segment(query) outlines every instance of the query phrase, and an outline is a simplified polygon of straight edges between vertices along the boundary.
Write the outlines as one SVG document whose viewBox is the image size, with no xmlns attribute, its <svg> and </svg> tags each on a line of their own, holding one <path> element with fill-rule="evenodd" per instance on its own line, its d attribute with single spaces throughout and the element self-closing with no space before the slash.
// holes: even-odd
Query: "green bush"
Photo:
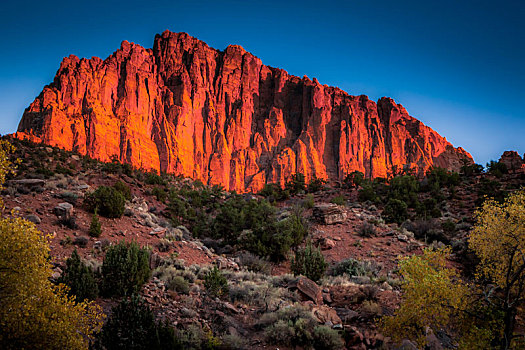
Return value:
<svg viewBox="0 0 525 350">
<path fill-rule="evenodd" d="M 337 331 L 332 331 L 329 327 L 323 326 L 319 326 L 309 310 L 300 305 L 296 304 L 287 308 L 271 313 L 264 314 L 261 318 L 258 325 L 264 328 L 264 332 L 266 340 L 269 344 L 282 345 L 292 347 L 300 346 L 304 348 L 309 348 L 313 345 L 315 349 L 326 349 L 333 350 L 343 348 L 344 345 Z"/>
<path fill-rule="evenodd" d="M 327 264 L 319 248 L 314 248 L 311 242 L 308 242 L 305 248 L 297 250 L 294 257 L 291 262 L 291 270 L 294 275 L 301 275 L 305 276 L 314 281 L 319 281 L 324 274 L 327 266 Z"/>
<path fill-rule="evenodd" d="M 154 315 L 150 309 L 139 296 L 134 295 L 129 299 L 125 298 L 112 311 L 97 340 L 96 348 L 103 348 L 107 350 L 134 349 L 183 349 L 182 345 L 177 339 L 173 328 L 166 324 L 156 321 Z"/>
<path fill-rule="evenodd" d="M 306 191 L 306 189 L 305 176 L 301 173 L 294 173 L 291 178 L 285 185 L 285 190 L 294 195 Z"/>
<path fill-rule="evenodd" d="M 67 285 L 70 289 L 70 294 L 75 295 L 79 302 L 85 299 L 95 300 L 98 295 L 98 287 L 94 277 L 93 271 L 82 262 L 78 254 L 76 248 L 72 253 L 71 257 L 66 260 L 66 267 L 64 272 L 58 281 Z"/>
<path fill-rule="evenodd" d="M 212 224 L 212 230 L 214 238 L 223 238 L 227 244 L 236 245 L 262 257 L 269 257 L 274 260 L 279 260 L 285 258 L 290 248 L 299 244 L 308 232 L 300 211 L 295 211 L 286 219 L 277 222 L 276 213 L 276 208 L 270 205 L 267 201 L 245 200 L 240 196 L 235 196 L 222 204 Z"/>
<path fill-rule="evenodd" d="M 319 350 L 336 350 L 345 348 L 339 332 L 326 326 L 315 326 L 313 333 L 313 345 L 314 349 Z"/>
<path fill-rule="evenodd" d="M 311 194 L 307 194 L 302 203 L 302 207 L 306 209 L 310 209 L 314 207 L 315 203 L 314 196 Z"/>
<path fill-rule="evenodd" d="M 103 292 L 108 296 L 121 296 L 130 295 L 140 290 L 141 286 L 150 278 L 149 255 L 148 250 L 139 247 L 136 242 L 127 243 L 123 241 L 116 245 L 110 246 L 107 251 L 102 266 Z"/>
<path fill-rule="evenodd" d="M 426 198 L 422 203 L 418 203 L 416 207 L 416 212 L 418 217 L 426 219 L 431 218 L 436 218 L 441 216 L 441 211 L 438 206 L 438 204 L 436 198 Z"/>
<path fill-rule="evenodd" d="M 261 195 L 265 197 L 269 202 L 282 201 L 288 199 L 290 195 L 288 191 L 282 189 L 278 184 L 274 183 L 267 183 L 259 193 Z"/>
<path fill-rule="evenodd" d="M 484 168 L 482 165 L 473 163 L 475 164 L 466 164 L 461 167 L 460 171 L 462 175 L 469 177 L 480 174 L 483 172 Z"/>
<path fill-rule="evenodd" d="M 159 186 L 155 186 L 152 190 L 152 195 L 156 197 L 158 201 L 162 202 L 164 203 L 168 197 L 168 192 L 167 194 L 166 190 Z"/>
<path fill-rule="evenodd" d="M 351 276 L 367 276 L 372 277 L 377 275 L 380 269 L 377 265 L 372 262 L 366 261 L 360 261 L 352 258 L 348 258 L 340 262 L 334 266 L 331 270 L 331 275 L 336 276 L 346 275 Z"/>
<path fill-rule="evenodd" d="M 167 183 L 166 182 L 163 177 L 159 175 L 155 172 L 150 172 L 146 174 L 145 183 L 151 185 L 164 185 Z"/>
<path fill-rule="evenodd" d="M 362 237 L 371 237 L 376 236 L 376 229 L 374 225 L 372 223 L 368 222 L 365 222 L 359 226 L 357 230 L 357 233 Z"/>
<path fill-rule="evenodd" d="M 331 203 L 332 203 L 343 206 L 346 202 L 343 195 L 339 195 L 333 198 L 332 197 Z"/>
<path fill-rule="evenodd" d="M 408 217 L 408 210 L 407 212 L 408 207 L 406 203 L 402 200 L 396 199 L 391 198 L 385 206 L 382 215 L 384 217 L 386 222 L 394 222 L 400 224 L 404 222 Z"/>
<path fill-rule="evenodd" d="M 101 224 L 97 213 L 97 209 L 95 209 L 95 213 L 92 216 L 92 218 L 91 223 L 89 228 L 88 233 L 91 237 L 100 237 L 101 233 Z"/>
<path fill-rule="evenodd" d="M 346 176 L 343 181 L 343 187 L 348 189 L 352 188 L 356 188 L 360 186 L 363 182 L 364 178 L 364 174 L 363 173 L 358 171 L 354 171 Z"/>
<path fill-rule="evenodd" d="M 226 278 L 216 266 L 206 274 L 205 279 L 204 285 L 208 294 L 213 297 L 220 297 L 226 295 L 228 292 L 228 282 Z"/>
<path fill-rule="evenodd" d="M 374 202 L 378 202 L 379 198 L 372 184 L 368 182 L 363 182 L 362 187 L 359 191 L 358 194 L 358 200 L 361 202 L 369 201 Z"/>
<path fill-rule="evenodd" d="M 131 200 L 132 196 L 131 195 L 131 191 L 130 187 L 123 182 L 124 181 L 118 180 L 113 186 L 114 188 L 124 196 L 126 200 Z"/>
<path fill-rule="evenodd" d="M 488 172 L 492 174 L 498 178 L 501 178 L 503 175 L 508 173 L 508 169 L 506 165 L 506 164 L 492 160 L 487 164 L 486 168 Z"/>
<path fill-rule="evenodd" d="M 123 215 L 125 207 L 125 198 L 123 194 L 112 187 L 104 186 L 100 186 L 93 192 L 87 195 L 84 201 L 89 211 L 94 212 L 96 208 L 101 215 L 110 218 L 119 218 Z"/>
<path fill-rule="evenodd" d="M 419 190 L 419 184 L 415 177 L 410 175 L 404 175 L 402 176 L 397 176 L 391 179 L 388 189 L 388 199 L 395 199 L 405 203 L 412 208 L 416 206 L 417 202 L 417 194 Z"/>
<path fill-rule="evenodd" d="M 315 175 L 314 175 L 312 179 L 309 183 L 307 189 L 308 192 L 311 193 L 315 193 L 320 191 L 324 189 L 324 185 L 328 182 L 326 180 L 317 178 Z"/>
<path fill-rule="evenodd" d="M 171 279 L 167 285 L 168 289 L 175 291 L 178 293 L 184 294 L 188 294 L 189 292 L 189 283 L 181 276 L 176 276 Z"/>
</svg>

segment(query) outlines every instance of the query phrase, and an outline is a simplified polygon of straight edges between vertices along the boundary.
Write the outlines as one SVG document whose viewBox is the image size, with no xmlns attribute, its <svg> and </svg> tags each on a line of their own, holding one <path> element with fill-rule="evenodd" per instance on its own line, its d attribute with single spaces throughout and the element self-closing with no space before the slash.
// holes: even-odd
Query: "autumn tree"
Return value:
<svg viewBox="0 0 525 350">
<path fill-rule="evenodd" d="M 515 337 L 516 317 L 520 308 L 524 306 L 525 296 L 525 188 L 512 194 L 502 204 L 492 199 L 486 200 L 476 214 L 477 222 L 470 235 L 469 242 L 469 247 L 473 250 L 480 260 L 477 276 L 481 282 L 487 285 L 486 300 L 498 310 L 502 312 L 504 325 L 503 336 L 499 341 L 501 350 L 511 348 L 512 341 Z"/>
<path fill-rule="evenodd" d="M 404 279 L 403 286 L 404 300 L 400 307 L 393 316 L 383 318 L 383 331 L 397 343 L 404 339 L 414 339 L 422 348 L 425 343 L 426 328 L 429 327 L 435 332 L 460 320 L 461 313 L 467 302 L 468 287 L 460 281 L 457 272 L 453 269 L 446 266 L 450 250 L 446 249 L 434 250 L 426 249 L 421 256 L 402 257 L 399 263 L 399 270 Z"/>
<path fill-rule="evenodd" d="M 14 148 L 8 141 L 4 140 L 0 140 L 0 192 L 3 188 L 3 184 L 5 183 L 6 178 L 10 173 L 14 172 L 15 167 L 9 159 L 9 154 L 14 153 Z M 3 208 L 3 203 L 0 197 L 0 207 Z"/>
<path fill-rule="evenodd" d="M 19 218 L 2 218 L 0 224 L 0 348 L 7 349 L 35 348 L 50 349 L 87 349 L 89 341 L 102 325 L 103 317 L 99 306 L 89 302 L 77 303 L 74 296 L 69 296 L 67 287 L 63 285 L 54 285 L 49 279 L 52 274 L 49 258 L 48 238 L 36 229 L 34 224 Z"/>
<path fill-rule="evenodd" d="M 48 237 L 39 232 L 34 224 L 22 219 L 0 217 L 0 348 L 5 349 L 87 349 L 90 341 L 102 325 L 103 315 L 99 306 L 89 302 L 77 303 L 74 296 L 68 296 L 68 288 L 62 284 L 56 285 L 50 281 L 52 273 L 49 252 Z M 0 186 L 12 168 L 7 155 L 14 149 L 7 141 L 0 140 Z"/>
</svg>

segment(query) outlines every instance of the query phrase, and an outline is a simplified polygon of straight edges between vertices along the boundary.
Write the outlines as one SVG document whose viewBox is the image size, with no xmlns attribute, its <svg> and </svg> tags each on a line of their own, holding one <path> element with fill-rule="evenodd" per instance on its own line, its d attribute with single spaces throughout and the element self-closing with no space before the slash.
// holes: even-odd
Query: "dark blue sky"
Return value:
<svg viewBox="0 0 525 350">
<path fill-rule="evenodd" d="M 315 77 L 322 83 L 339 87 L 353 95 L 367 94 L 374 100 L 387 95 L 405 106 L 409 113 L 442 134 L 456 146 L 462 146 L 473 155 L 476 161 L 483 164 L 510 149 L 525 153 L 525 1 L 450 0 L 432 1 L 353 0 L 341 1 L 168 1 L 92 1 L 19 1 L 2 2 L 0 9 L 0 134 L 14 132 L 24 110 L 47 84 L 51 82 L 62 58 L 71 54 L 83 57 L 106 57 L 119 47 L 123 39 L 152 48 L 154 35 L 165 30 L 184 31 L 221 50 L 230 44 L 238 44 L 262 59 L 265 64 L 282 68 L 295 75 Z"/>
</svg>

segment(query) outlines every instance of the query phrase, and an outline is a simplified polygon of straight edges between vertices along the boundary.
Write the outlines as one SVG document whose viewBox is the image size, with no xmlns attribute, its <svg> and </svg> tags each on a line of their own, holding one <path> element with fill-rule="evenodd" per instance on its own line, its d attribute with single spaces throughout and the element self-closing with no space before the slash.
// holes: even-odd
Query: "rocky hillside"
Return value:
<svg viewBox="0 0 525 350">
<path fill-rule="evenodd" d="M 12 159 L 21 159 L 17 173 L 8 180 L 2 194 L 8 215 L 24 218 L 34 223 L 40 231 L 49 235 L 55 280 L 76 286 L 68 260 L 76 250 L 98 286 L 89 288 L 84 276 L 75 292 L 97 301 L 111 320 L 121 295 L 112 293 L 105 285 L 117 279 L 108 277 L 109 255 L 119 248 L 122 241 L 133 242 L 147 250 L 149 259 L 146 263 L 152 272 L 137 285 L 139 293 L 156 318 L 173 328 L 183 349 L 289 349 L 302 345 L 322 349 L 394 349 L 397 345 L 382 334 L 378 320 L 394 313 L 403 297 L 398 266 L 399 257 L 421 254 L 422 248 L 451 246 L 452 262 L 467 279 L 472 272 L 473 256 L 467 249 L 466 238 L 474 222 L 474 211 L 486 196 L 500 200 L 525 184 L 525 164 L 519 153 L 507 152 L 485 172 L 476 165 L 464 166 L 460 175 L 436 169 L 420 181 L 409 175 L 401 175 L 387 181 L 368 181 L 355 173 L 335 188 L 319 181 L 307 182 L 296 173 L 286 187 L 268 186 L 258 195 L 238 195 L 185 178 L 144 172 L 117 161 L 102 163 L 76 153 L 12 139 L 17 149 Z M 326 265 L 316 271 L 300 271 L 294 261 L 309 243 L 319 248 Z M 456 345 L 454 330 L 447 328 L 436 334 L 428 333 L 426 340 L 430 350 Z M 98 207 L 100 230 L 93 229 L 93 200 L 104 198 Z M 392 201 L 405 202 L 404 211 L 390 211 Z M 416 349 L 412 342 L 404 340 L 405 348 Z"/>
<path fill-rule="evenodd" d="M 317 80 L 292 76 L 283 70 L 264 65 L 261 60 L 237 45 L 230 45 L 223 51 L 211 48 L 203 42 L 186 34 L 166 32 L 155 37 L 152 50 L 124 41 L 119 49 L 105 60 L 95 57 L 84 60 L 72 55 L 64 59 L 54 79 L 25 111 L 16 136 L 75 151 L 103 161 L 115 158 L 138 168 L 151 169 L 192 177 L 210 185 L 219 184 L 228 190 L 240 192 L 260 190 L 267 181 L 283 185 L 293 173 L 303 173 L 308 181 L 314 177 L 341 181 L 347 174 L 357 170 L 369 177 L 385 177 L 407 166 L 423 174 L 431 165 L 458 171 L 463 161 L 472 162 L 471 156 L 461 148 L 455 148 L 444 138 L 408 114 L 404 107 L 386 97 L 376 103 L 365 96 L 352 96 L 337 88 L 320 84 Z"/>
</svg>

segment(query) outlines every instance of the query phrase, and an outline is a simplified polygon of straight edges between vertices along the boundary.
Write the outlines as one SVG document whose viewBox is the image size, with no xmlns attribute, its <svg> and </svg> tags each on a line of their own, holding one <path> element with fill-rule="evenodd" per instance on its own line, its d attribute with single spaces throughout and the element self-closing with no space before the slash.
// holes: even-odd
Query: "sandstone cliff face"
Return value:
<svg viewBox="0 0 525 350">
<path fill-rule="evenodd" d="M 72 55 L 64 59 L 54 79 L 25 111 L 19 126 L 17 136 L 76 151 L 108 162 L 113 156 L 139 167 L 186 175 L 209 184 L 221 184 L 228 190 L 257 191 L 267 182 L 284 183 L 294 172 L 303 172 L 308 179 L 314 176 L 334 180 L 342 179 L 348 173 L 358 169 L 370 177 L 385 177 L 406 164 L 422 172 L 433 165 L 457 170 L 465 159 L 472 161 L 471 156 L 461 148 L 455 148 L 441 136 L 409 115 L 405 109 L 387 97 L 375 103 L 364 96 L 352 96 L 337 88 L 321 85 L 318 81 L 289 75 L 286 71 L 263 65 L 261 60 L 239 46 L 231 45 L 221 52 L 184 33 L 165 32 L 156 36 L 152 50 L 124 41 L 119 49 L 104 61 L 98 58 L 82 59 Z"/>
</svg>

